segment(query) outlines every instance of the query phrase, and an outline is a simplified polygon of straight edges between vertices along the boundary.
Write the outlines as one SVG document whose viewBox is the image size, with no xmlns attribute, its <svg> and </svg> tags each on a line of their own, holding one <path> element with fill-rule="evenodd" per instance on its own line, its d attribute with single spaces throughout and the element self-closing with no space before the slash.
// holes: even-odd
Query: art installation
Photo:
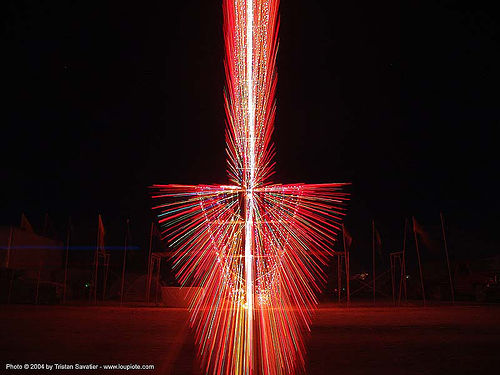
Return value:
<svg viewBox="0 0 500 375">
<path fill-rule="evenodd" d="M 182 286 L 198 286 L 190 297 L 191 322 L 193 326 L 204 372 L 214 374 L 292 374 L 303 370 L 305 363 L 304 331 L 309 329 L 311 314 L 317 302 L 317 296 L 326 280 L 324 270 L 332 253 L 336 235 L 340 229 L 347 199 L 340 183 L 283 185 L 272 183 L 274 147 L 271 142 L 275 114 L 276 64 L 278 45 L 278 0 L 224 0 L 224 31 L 226 51 L 225 65 L 227 84 L 225 92 L 227 160 L 230 184 L 224 185 L 155 185 L 153 197 L 161 202 L 156 206 L 163 235 L 174 249 L 173 262 L 176 275 Z"/>
</svg>

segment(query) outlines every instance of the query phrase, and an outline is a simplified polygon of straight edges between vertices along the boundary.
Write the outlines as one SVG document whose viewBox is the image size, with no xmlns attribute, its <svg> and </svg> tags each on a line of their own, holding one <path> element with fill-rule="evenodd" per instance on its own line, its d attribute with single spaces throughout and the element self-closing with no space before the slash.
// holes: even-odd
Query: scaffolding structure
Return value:
<svg viewBox="0 0 500 375">
<path fill-rule="evenodd" d="M 350 304 L 350 255 L 348 251 L 339 252 L 335 251 L 333 254 L 337 270 L 336 274 L 337 276 L 337 288 L 338 302 L 341 303 L 342 281 L 342 274 L 346 275 L 345 276 L 346 296 L 346 302 Z"/>
<path fill-rule="evenodd" d="M 401 299 L 403 295 L 405 301 L 407 301 L 406 271 L 405 258 L 405 253 L 406 252 L 402 251 L 390 253 L 390 266 L 391 276 L 392 294 L 393 304 L 401 304 Z M 397 271 L 399 271 L 399 278 L 397 278 Z"/>
<path fill-rule="evenodd" d="M 148 270 L 146 286 L 146 302 L 150 303 L 151 295 L 151 290 L 153 279 L 155 277 L 154 296 L 155 296 L 154 301 L 156 305 L 158 302 L 158 295 L 160 291 L 160 279 L 161 263 L 164 258 L 169 258 L 169 253 L 163 252 L 152 252 L 150 255 L 148 265 Z"/>
</svg>

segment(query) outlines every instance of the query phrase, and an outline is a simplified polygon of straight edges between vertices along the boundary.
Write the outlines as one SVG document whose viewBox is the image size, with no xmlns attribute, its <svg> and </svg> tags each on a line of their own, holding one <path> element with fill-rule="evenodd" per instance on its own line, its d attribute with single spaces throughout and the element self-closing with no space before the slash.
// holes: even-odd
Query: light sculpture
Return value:
<svg viewBox="0 0 500 375">
<path fill-rule="evenodd" d="M 153 185 L 153 197 L 162 201 L 153 208 L 158 210 L 162 233 L 174 248 L 173 267 L 181 285 L 199 286 L 190 296 L 191 319 L 203 367 L 208 374 L 249 374 L 288 375 L 304 368 L 305 361 L 303 331 L 309 329 L 311 313 L 317 302 L 316 297 L 325 281 L 324 268 L 328 262 L 345 209 L 347 194 L 341 191 L 343 183 L 282 185 L 272 183 L 274 147 L 271 143 L 275 115 L 276 63 L 278 44 L 278 0 L 224 0 L 224 31 L 226 51 L 225 66 L 227 83 L 225 92 L 227 160 L 230 185 Z"/>
</svg>

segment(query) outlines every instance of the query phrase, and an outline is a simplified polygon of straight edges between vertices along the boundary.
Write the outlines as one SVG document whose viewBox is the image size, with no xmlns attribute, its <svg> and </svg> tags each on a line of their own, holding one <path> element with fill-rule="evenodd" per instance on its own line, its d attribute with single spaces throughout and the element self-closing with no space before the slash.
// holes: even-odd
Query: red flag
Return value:
<svg viewBox="0 0 500 375">
<path fill-rule="evenodd" d="M 102 254 L 105 254 L 105 247 L 104 243 L 105 231 L 103 224 L 102 218 L 100 214 L 99 213 L 98 220 L 98 241 L 97 239 L 98 252 Z"/>
<path fill-rule="evenodd" d="M 347 250 L 349 250 L 351 246 L 353 239 L 349 232 L 344 227 L 344 231 L 345 245 Z"/>
<path fill-rule="evenodd" d="M 422 236 L 425 236 L 426 234 L 422 226 L 413 218 L 413 228 L 414 232 Z"/>
<path fill-rule="evenodd" d="M 433 239 L 432 239 L 427 230 L 425 230 L 421 224 L 419 224 L 413 217 L 413 229 L 416 234 L 421 238 L 422 242 L 425 246 L 425 247 L 429 249 L 438 251 L 439 249 L 439 245 L 438 247 Z"/>
<path fill-rule="evenodd" d="M 24 230 L 31 231 L 29 232 L 34 232 L 32 225 L 30 223 L 24 213 L 22 213 L 21 218 L 20 228 Z"/>
<path fill-rule="evenodd" d="M 375 240 L 376 248 L 380 256 L 382 257 L 382 244 L 380 235 L 379 231 L 375 228 Z"/>
</svg>

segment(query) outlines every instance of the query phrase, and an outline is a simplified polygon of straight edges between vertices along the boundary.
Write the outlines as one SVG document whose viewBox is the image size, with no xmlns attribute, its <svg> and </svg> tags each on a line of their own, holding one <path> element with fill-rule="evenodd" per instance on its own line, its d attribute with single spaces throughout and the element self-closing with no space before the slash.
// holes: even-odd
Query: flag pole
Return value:
<svg viewBox="0 0 500 375">
<path fill-rule="evenodd" d="M 37 280 L 36 293 L 35 300 L 35 304 L 38 305 L 39 303 L 39 289 L 41 277 L 42 260 L 41 262 L 40 260 L 39 265 Z"/>
<path fill-rule="evenodd" d="M 376 302 L 376 274 L 375 253 L 375 229 L 374 220 L 372 220 L 372 270 L 373 274 L 372 277 L 373 301 L 374 306 Z"/>
<path fill-rule="evenodd" d="M 338 298 L 338 303 L 340 303 L 341 299 L 341 258 L 342 256 L 340 252 L 338 252 L 337 255 L 337 280 Z"/>
<path fill-rule="evenodd" d="M 395 294 L 395 255 L 392 253 L 389 254 L 390 258 L 390 264 L 391 276 L 392 296 L 393 300 L 393 304 L 396 305 Z"/>
<path fill-rule="evenodd" d="M 150 228 L 150 238 L 149 247 L 148 258 L 147 273 L 148 271 L 146 290 L 146 300 L 149 304 L 150 297 L 151 277 L 151 263 L 152 243 L 154 224 L 152 220 Z"/>
<path fill-rule="evenodd" d="M 124 304 L 123 303 L 124 283 L 125 272 L 126 266 L 127 245 L 128 240 L 129 228 L 129 219 L 127 219 L 126 224 L 126 234 L 125 238 L 124 255 L 123 260 L 122 275 L 121 290 L 120 297 L 121 297 L 120 301 L 120 305 Z"/>
<path fill-rule="evenodd" d="M 100 241 L 101 237 L 100 222 L 100 214 L 99 214 L 98 218 L 98 222 L 97 241 L 95 254 L 94 261 L 94 283 L 93 287 L 94 299 L 94 303 L 97 304 L 97 291 L 98 271 L 99 251 Z"/>
<path fill-rule="evenodd" d="M 158 293 L 160 285 L 160 280 L 159 282 L 160 274 L 161 262 L 162 258 L 160 257 L 158 258 L 157 259 L 157 276 L 156 280 L 155 297 L 155 304 L 158 304 Z"/>
<path fill-rule="evenodd" d="M 66 251 L 65 266 L 64 277 L 63 298 L 63 304 L 67 303 L 66 302 L 67 281 L 68 260 L 69 252 L 70 235 L 71 227 L 71 216 L 68 221 L 68 225 L 66 243 Z"/>
<path fill-rule="evenodd" d="M 405 218 L 404 225 L 403 245 L 402 256 L 402 265 L 400 271 L 401 275 L 400 276 L 400 282 L 399 289 L 398 302 L 399 306 L 401 304 L 401 300 L 402 288 L 404 288 L 405 298 L 405 302 L 407 302 L 406 280 L 406 262 L 405 258 L 406 254 L 406 244 L 407 228 L 408 220 L 409 219 Z"/>
<path fill-rule="evenodd" d="M 349 266 L 350 268 L 349 261 L 350 261 L 348 252 L 347 251 L 346 243 L 345 238 L 345 227 L 343 222 L 342 225 L 342 234 L 343 240 L 344 254 L 344 258 L 346 273 L 346 285 L 347 301 L 347 305 L 351 304 L 350 303 L 350 279 L 349 281 L 350 275 L 350 271 Z"/>
<path fill-rule="evenodd" d="M 14 229 L 11 225 L 10 230 L 8 244 L 6 259 L 5 266 L 7 268 L 9 268 L 11 251 L 12 244 L 13 240 Z"/>
<path fill-rule="evenodd" d="M 107 282 L 109 271 L 109 264 L 110 254 L 105 251 L 104 252 L 104 266 L 105 268 L 104 273 L 103 288 L 102 297 L 102 301 L 106 300 L 105 299 L 105 295 L 107 287 Z"/>
<path fill-rule="evenodd" d="M 444 224 L 444 220 L 442 212 L 440 212 L 441 225 L 442 229 L 443 238 L 447 264 L 448 272 L 449 276 L 451 295 L 452 299 L 452 303 L 453 305 L 455 301 L 454 294 L 454 287 L 452 279 L 450 266 L 448 249 L 447 244 L 445 229 Z"/>
<path fill-rule="evenodd" d="M 419 265 L 419 270 L 421 285 L 423 304 L 425 307 L 426 303 L 425 294 L 423 278 L 422 274 L 422 270 L 421 261 L 418 243 L 417 234 L 415 228 L 415 219 L 416 218 L 412 217 L 413 224 L 413 228 L 415 240 L 417 256 Z"/>
</svg>

